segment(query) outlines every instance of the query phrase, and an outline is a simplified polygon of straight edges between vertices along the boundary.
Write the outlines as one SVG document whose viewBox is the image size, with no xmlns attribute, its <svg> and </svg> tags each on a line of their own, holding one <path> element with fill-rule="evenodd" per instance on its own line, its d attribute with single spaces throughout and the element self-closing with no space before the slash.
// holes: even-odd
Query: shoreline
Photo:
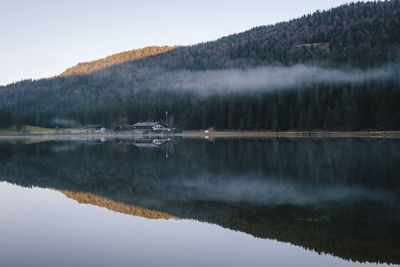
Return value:
<svg viewBox="0 0 400 267">
<path fill-rule="evenodd" d="M 13 139 L 32 139 L 69 140 L 96 140 L 104 138 L 134 139 L 136 137 L 150 137 L 158 138 L 163 137 L 167 138 L 171 137 L 194 138 L 204 138 L 208 139 L 221 138 L 400 138 L 400 131 L 361 131 L 357 132 L 321 131 L 313 131 L 309 132 L 299 131 L 275 132 L 271 131 L 211 131 L 207 133 L 204 131 L 185 131 L 181 133 L 165 134 L 139 135 L 134 135 L 130 132 L 112 133 L 96 133 L 94 134 L 86 133 L 20 133 L 6 134 L 0 133 L 0 140 Z"/>
<path fill-rule="evenodd" d="M 227 137 L 238 137 L 261 138 L 327 138 L 391 138 L 400 138 L 400 131 L 353 131 L 355 132 L 347 131 L 287 131 L 283 132 L 265 131 L 215 131 L 208 133 L 201 131 L 187 131 L 181 134 L 177 134 L 178 136 L 189 137 L 200 137 L 209 136 L 210 138 Z"/>
</svg>

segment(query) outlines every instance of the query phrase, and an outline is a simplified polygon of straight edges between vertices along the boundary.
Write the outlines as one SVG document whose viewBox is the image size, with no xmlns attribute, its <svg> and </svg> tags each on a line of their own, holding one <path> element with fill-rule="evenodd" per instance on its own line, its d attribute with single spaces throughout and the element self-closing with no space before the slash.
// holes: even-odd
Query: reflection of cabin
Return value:
<svg viewBox="0 0 400 267">
<path fill-rule="evenodd" d="M 170 139 L 135 139 L 133 143 L 136 147 L 137 147 L 156 148 L 161 146 L 165 143 L 169 142 Z"/>
<path fill-rule="evenodd" d="M 134 133 L 139 135 L 144 134 L 158 133 L 159 132 L 169 131 L 169 128 L 165 125 L 159 122 L 139 122 L 133 125 L 134 131 Z"/>
</svg>

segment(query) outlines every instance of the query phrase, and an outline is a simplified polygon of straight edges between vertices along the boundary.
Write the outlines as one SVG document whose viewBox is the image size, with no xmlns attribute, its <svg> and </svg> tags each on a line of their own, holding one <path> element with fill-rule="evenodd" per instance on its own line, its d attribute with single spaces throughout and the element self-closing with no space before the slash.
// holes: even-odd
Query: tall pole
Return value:
<svg viewBox="0 0 400 267">
<path fill-rule="evenodd" d="M 166 115 L 165 122 L 166 124 L 169 128 L 167 117 L 168 119 L 168 111 L 166 109 L 165 113 Z"/>
</svg>

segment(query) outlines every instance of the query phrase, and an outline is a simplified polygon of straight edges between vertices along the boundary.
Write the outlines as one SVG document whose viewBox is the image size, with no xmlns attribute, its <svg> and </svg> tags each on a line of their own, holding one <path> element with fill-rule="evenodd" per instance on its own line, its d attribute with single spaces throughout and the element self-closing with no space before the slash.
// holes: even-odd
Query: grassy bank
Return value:
<svg viewBox="0 0 400 267">
<path fill-rule="evenodd" d="M 15 125 L 5 129 L 0 129 L 0 135 L 44 135 L 65 134 L 79 134 L 84 133 L 84 131 L 76 129 L 57 129 L 40 127 L 36 126 L 26 125 L 23 126 L 19 129 L 17 129 Z"/>
</svg>

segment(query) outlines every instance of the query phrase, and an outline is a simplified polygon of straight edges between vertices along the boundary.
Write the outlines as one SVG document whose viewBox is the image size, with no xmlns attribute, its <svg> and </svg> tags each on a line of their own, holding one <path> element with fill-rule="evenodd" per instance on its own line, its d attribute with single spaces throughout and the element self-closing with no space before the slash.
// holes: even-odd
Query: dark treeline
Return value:
<svg viewBox="0 0 400 267">
<path fill-rule="evenodd" d="M 0 109 L 0 128 L 5 128 L 9 127 L 14 124 L 14 119 L 12 113 L 8 110 Z"/>
<path fill-rule="evenodd" d="M 398 62 L 400 47 L 400 2 L 393 0 L 345 5 L 328 11 L 318 12 L 291 21 L 270 26 L 258 27 L 242 33 L 228 36 L 215 41 L 176 49 L 163 53 L 127 62 L 88 74 L 35 81 L 23 81 L 0 88 L 0 118 L 12 117 L 15 124 L 29 124 L 54 127 L 53 119 L 58 118 L 72 120 L 78 124 L 102 124 L 110 127 L 127 120 L 131 122 L 162 119 L 166 109 L 174 118 L 175 126 L 184 129 L 216 128 L 225 129 L 312 130 L 316 129 L 335 130 L 351 130 L 374 129 L 399 130 L 400 118 L 400 87 L 400 80 L 378 80 L 359 83 L 338 83 L 328 82 L 305 86 L 299 85 L 283 90 L 260 90 L 255 93 L 245 86 L 231 93 L 203 94 L 199 91 L 175 90 L 175 83 L 169 75 L 180 71 L 195 72 L 228 69 L 246 69 L 261 66 L 291 66 L 298 64 L 328 68 L 367 69 Z M 0 128 L 10 125 L 6 119 L 1 119 Z M 210 91 L 218 89 L 209 87 Z"/>
<path fill-rule="evenodd" d="M 400 100 L 400 89 L 398 85 L 372 83 L 368 86 L 351 86 L 317 85 L 312 88 L 305 88 L 289 91 L 279 91 L 272 93 L 240 94 L 216 96 L 198 100 L 193 103 L 188 103 L 188 106 L 179 117 L 180 124 L 185 129 L 196 129 L 214 127 L 218 129 L 246 130 L 255 129 L 289 130 L 293 129 L 306 130 L 320 129 L 327 130 L 335 129 L 340 130 L 385 129 L 400 129 L 400 109 L 397 104 Z"/>
<path fill-rule="evenodd" d="M 48 126 L 52 127 L 52 118 L 64 117 L 72 120 L 80 125 L 99 123 L 110 127 L 121 121 L 147 121 L 164 118 L 166 109 L 172 115 L 177 126 L 186 129 L 200 129 L 209 128 L 237 130 L 263 129 L 268 130 L 311 130 L 315 129 L 328 130 L 363 130 L 367 129 L 394 130 L 400 130 L 400 83 L 388 82 L 371 82 L 363 85 L 336 85 L 320 84 L 306 88 L 269 92 L 215 94 L 210 96 L 200 96 L 196 93 L 188 92 L 143 91 L 134 96 L 118 101 L 119 95 L 110 92 L 108 100 L 104 99 L 100 100 L 95 96 L 88 94 L 86 90 L 75 90 L 76 94 L 68 90 L 69 94 L 63 97 L 62 103 L 57 100 L 58 95 L 48 95 L 46 90 L 37 92 L 37 96 L 42 96 L 42 101 L 36 101 L 36 98 L 25 107 L 26 102 L 21 103 L 20 109 L 26 111 L 22 118 L 12 115 L 9 109 L 0 109 L 0 126 L 7 127 L 14 123 L 18 125 L 25 124 Z M 97 103 L 94 105 L 86 105 L 87 102 Z M 31 112 L 29 107 L 33 108 L 37 112 Z M 47 112 L 37 111 L 48 108 Z M 19 105 L 15 105 L 13 109 L 18 109 Z"/>
</svg>

